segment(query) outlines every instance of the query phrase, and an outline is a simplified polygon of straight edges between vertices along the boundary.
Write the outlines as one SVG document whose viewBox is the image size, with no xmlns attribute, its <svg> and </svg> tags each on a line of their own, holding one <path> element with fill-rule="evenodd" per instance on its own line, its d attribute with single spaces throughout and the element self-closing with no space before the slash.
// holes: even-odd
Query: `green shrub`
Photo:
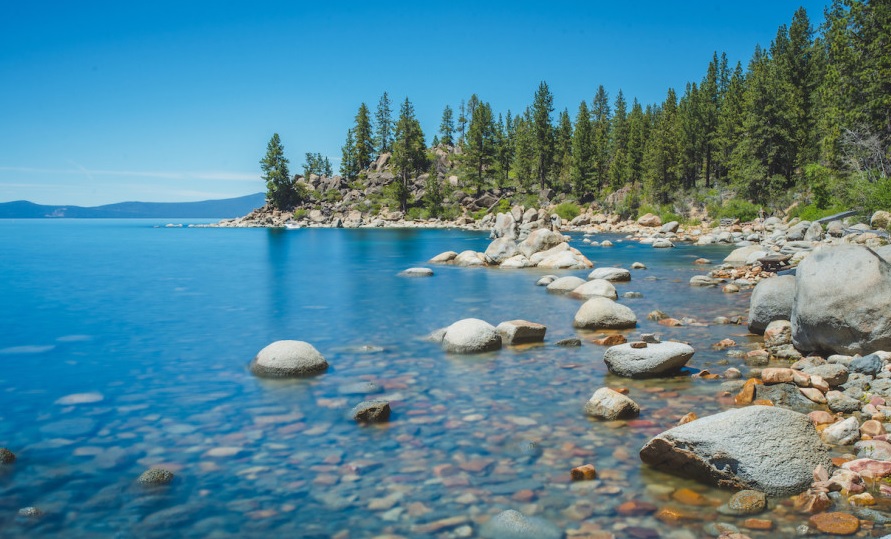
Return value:
<svg viewBox="0 0 891 539">
<path fill-rule="evenodd" d="M 425 220 L 429 218 L 430 212 L 426 208 L 418 207 L 412 207 L 408 209 L 406 216 L 407 220 L 415 221 L 420 220 Z"/>
<path fill-rule="evenodd" d="M 828 208 L 821 208 L 815 203 L 814 203 L 803 206 L 798 206 L 791 211 L 788 217 L 793 218 L 797 217 L 802 220 L 813 221 L 838 213 L 846 211 L 846 207 L 840 204 L 832 206 Z"/>
<path fill-rule="evenodd" d="M 502 198 L 494 209 L 495 213 L 506 213 L 510 212 L 511 207 L 510 200 L 506 199 L 507 198 Z"/>
<path fill-rule="evenodd" d="M 470 214 L 473 219 L 477 221 L 481 219 L 488 213 L 486 208 L 482 208 L 482 209 L 475 211 Z"/>
<path fill-rule="evenodd" d="M 724 202 L 720 207 L 716 204 L 709 205 L 708 212 L 711 217 L 718 219 L 725 218 L 738 219 L 743 222 L 747 221 L 751 221 L 758 217 L 762 208 L 758 205 L 743 199 L 734 198 Z"/>
<path fill-rule="evenodd" d="M 574 203 L 568 202 L 563 202 L 555 207 L 554 212 L 562 219 L 566 221 L 570 221 L 579 215 L 580 215 L 581 211 L 580 207 Z"/>
<path fill-rule="evenodd" d="M 292 219 L 295 220 L 299 220 L 305 218 L 307 214 L 308 213 L 306 209 L 300 208 L 296 209 L 293 213 Z"/>
</svg>

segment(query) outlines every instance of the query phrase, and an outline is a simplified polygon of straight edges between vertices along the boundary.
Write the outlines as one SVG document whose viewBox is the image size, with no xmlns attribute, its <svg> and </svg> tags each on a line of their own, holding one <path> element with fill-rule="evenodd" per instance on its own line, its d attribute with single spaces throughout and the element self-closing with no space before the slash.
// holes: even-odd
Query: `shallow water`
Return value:
<svg viewBox="0 0 891 539">
<path fill-rule="evenodd" d="M 587 341 L 600 333 L 574 331 L 571 320 L 581 301 L 551 294 L 533 284 L 545 271 L 435 267 L 433 278 L 403 278 L 396 274 L 445 250 L 486 249 L 486 234 L 435 230 L 389 230 L 158 228 L 150 221 L 0 221 L 0 389 L 0 444 L 19 455 L 16 464 L 0 469 L 0 537 L 265 537 L 270 535 L 350 538 L 392 534 L 414 537 L 475 537 L 486 517 L 511 508 L 546 519 L 564 530 L 610 530 L 620 537 L 699 537 L 714 508 L 684 507 L 698 518 L 673 529 L 650 516 L 622 516 L 614 508 L 630 499 L 683 508 L 664 499 L 668 487 L 692 487 L 717 503 L 730 495 L 642 467 L 636 452 L 646 441 L 692 410 L 702 416 L 730 407 L 717 381 L 685 376 L 644 382 L 608 376 L 599 347 Z M 645 317 L 653 309 L 707 323 L 717 316 L 745 316 L 749 295 L 689 287 L 688 278 L 706 269 L 691 262 L 700 256 L 719 261 L 731 248 L 682 246 L 667 251 L 620 240 L 612 248 L 588 247 L 577 234 L 573 243 L 600 267 L 644 262 L 649 269 L 632 271 L 632 282 L 616 284 L 618 292 L 641 291 L 643 298 L 621 299 L 641 320 L 636 330 L 690 342 L 697 351 L 689 366 L 719 372 L 743 362 L 710 346 L 729 336 L 744 350 L 752 343 L 743 326 L 709 324 L 665 329 Z M 449 356 L 421 337 L 466 316 L 493 322 L 521 318 L 548 325 L 547 343 L 476 356 Z M 324 374 L 304 381 L 267 381 L 251 376 L 246 366 L 259 349 L 278 339 L 308 340 L 325 355 L 332 367 Z M 643 410 L 637 422 L 596 422 L 585 417 L 582 405 L 603 385 L 627 387 Z M 360 428 L 347 417 L 350 408 L 365 398 L 356 382 L 374 382 L 394 412 L 388 425 Z M 778 526 L 771 532 L 748 532 L 753 537 L 789 537 L 805 519 L 782 504 L 767 515 Z M 163 465 L 177 474 L 171 487 L 139 488 L 134 479 L 151 465 Z M 598 467 L 598 480 L 571 484 L 568 470 L 588 462 Z M 15 516 L 20 507 L 38 506 L 45 515 L 37 521 Z M 552 343 L 568 336 L 582 336 L 582 348 L 560 348 Z M 555 272 L 585 277 L 584 270 Z"/>
</svg>

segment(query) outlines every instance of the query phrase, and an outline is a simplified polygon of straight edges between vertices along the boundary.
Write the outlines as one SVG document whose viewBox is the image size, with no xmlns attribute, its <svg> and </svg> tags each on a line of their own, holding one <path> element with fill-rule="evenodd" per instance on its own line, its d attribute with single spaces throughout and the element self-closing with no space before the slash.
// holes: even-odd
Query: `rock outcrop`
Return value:
<svg viewBox="0 0 891 539">
<path fill-rule="evenodd" d="M 648 465 L 723 488 L 759 490 L 770 496 L 789 496 L 806 490 L 813 480 L 813 472 L 819 465 L 831 471 L 832 465 L 826 448 L 809 418 L 805 415 L 778 407 L 756 405 L 728 411 L 705 417 L 671 429 L 653 438 L 641 449 L 640 458 Z"/>
</svg>

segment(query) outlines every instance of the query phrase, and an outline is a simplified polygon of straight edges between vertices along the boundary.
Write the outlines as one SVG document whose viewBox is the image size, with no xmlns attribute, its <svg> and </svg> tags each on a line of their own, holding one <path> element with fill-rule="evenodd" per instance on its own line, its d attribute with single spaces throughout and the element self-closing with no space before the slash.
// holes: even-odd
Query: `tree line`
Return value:
<svg viewBox="0 0 891 539">
<path fill-rule="evenodd" d="M 517 113 L 495 113 L 490 103 L 474 94 L 454 110 L 447 104 L 431 146 L 451 150 L 459 164 L 458 175 L 478 192 L 494 188 L 512 188 L 528 193 L 548 189 L 583 203 L 599 200 L 626 186 L 636 204 L 673 205 L 700 193 L 720 191 L 772 210 L 790 201 L 790 193 L 802 191 L 817 208 L 826 209 L 836 204 L 891 205 L 891 2 L 871 0 L 834 0 L 825 10 L 823 22 L 815 29 L 803 7 L 796 10 L 789 25 L 781 25 L 768 47 L 756 46 L 749 63 L 730 65 L 725 54 L 714 53 L 700 81 L 687 83 L 680 94 L 670 87 L 661 103 L 642 105 L 635 97 L 629 101 L 620 89 L 612 98 L 601 84 L 590 101 L 582 100 L 575 111 L 554 111 L 554 98 L 546 82 L 540 83 L 529 106 Z M 395 122 L 390 97 L 382 94 L 373 117 L 366 103 L 360 105 L 343 147 L 340 174 L 351 181 L 359 179 L 379 155 L 389 152 L 399 185 L 395 192 L 403 209 L 408 202 L 408 181 L 430 168 L 431 161 L 423 132 L 408 98 L 400 105 Z"/>
</svg>

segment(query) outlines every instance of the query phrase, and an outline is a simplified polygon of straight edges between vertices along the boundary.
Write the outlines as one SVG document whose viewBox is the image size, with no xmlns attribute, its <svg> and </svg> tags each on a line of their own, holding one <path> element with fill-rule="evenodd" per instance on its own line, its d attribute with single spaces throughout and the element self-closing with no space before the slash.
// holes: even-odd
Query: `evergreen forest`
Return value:
<svg viewBox="0 0 891 539">
<path fill-rule="evenodd" d="M 418 217 L 448 216 L 449 175 L 457 176 L 462 190 L 477 195 L 488 191 L 530 206 L 553 202 L 600 206 L 629 217 L 646 211 L 683 217 L 698 206 L 712 217 L 754 218 L 760 213 L 783 213 L 813 219 L 851 208 L 867 211 L 891 208 L 891 4 L 886 0 L 833 0 L 816 24 L 801 7 L 766 47 L 756 46 L 748 63 L 730 64 L 725 53 L 715 52 L 698 80 L 688 82 L 684 88 L 667 88 L 663 102 L 643 103 L 619 90 L 612 95 L 601 85 L 574 110 L 554 110 L 554 97 L 546 82 L 541 82 L 524 111 L 499 110 L 476 94 L 443 108 L 440 125 L 421 127 L 409 98 L 397 104 L 384 92 L 373 113 L 365 102 L 360 105 L 343 144 L 339 176 L 349 185 L 361 190 L 370 168 L 385 153 L 393 177 L 378 201 Z M 280 139 L 275 134 L 261 163 L 268 189 L 267 199 L 275 208 L 288 209 L 322 198 L 306 181 L 311 175 L 332 176 L 329 158 L 307 152 L 302 176 L 290 176 Z"/>
</svg>

